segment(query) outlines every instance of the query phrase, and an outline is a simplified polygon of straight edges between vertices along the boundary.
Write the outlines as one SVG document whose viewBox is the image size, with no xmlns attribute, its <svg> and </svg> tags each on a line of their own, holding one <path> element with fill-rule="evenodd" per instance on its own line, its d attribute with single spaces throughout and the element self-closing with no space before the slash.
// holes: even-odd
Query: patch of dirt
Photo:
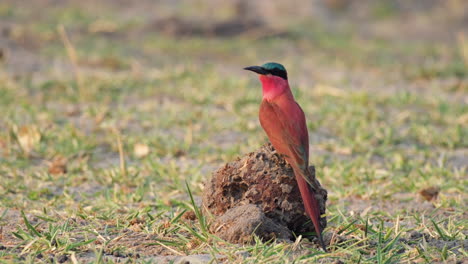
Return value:
<svg viewBox="0 0 468 264">
<path fill-rule="evenodd" d="M 105 252 L 106 254 L 115 256 L 120 257 L 134 257 L 138 258 L 141 256 L 164 256 L 173 254 L 173 252 L 164 247 L 154 242 L 158 239 L 158 235 L 151 234 L 147 234 L 143 232 L 140 232 L 129 229 L 125 229 L 122 234 L 112 239 L 112 241 L 107 244 Z"/>
<path fill-rule="evenodd" d="M 4 213 L 1 219 L 0 224 L 0 247 L 6 249 L 15 247 L 19 240 L 11 233 L 15 232 L 17 224 L 22 222 L 20 212 L 17 210 L 8 210 L 5 212 L 6 208 L 0 207 L 0 212 Z"/>
<path fill-rule="evenodd" d="M 240 35 L 248 32 L 252 32 L 260 29 L 264 29 L 264 25 L 259 21 L 252 21 L 232 20 L 216 23 L 205 23 L 201 21 L 196 21 L 175 17 L 168 17 L 159 19 L 148 25 L 145 31 L 157 31 L 164 35 L 173 36 L 202 36 L 209 37 L 213 36 L 226 37 Z"/>
<path fill-rule="evenodd" d="M 248 36 L 254 37 L 279 36 L 286 35 L 286 32 L 275 30 L 266 23 L 249 2 L 241 0 L 231 3 L 234 14 L 233 18 L 220 21 L 205 19 L 201 20 L 182 18 L 175 16 L 164 18 L 159 18 L 147 26 L 145 31 L 153 31 L 155 30 L 163 34 L 171 36 L 193 36 L 216 37 L 227 37 Z"/>
<path fill-rule="evenodd" d="M 212 231 L 221 237 L 235 243 L 243 243 L 248 241 L 254 230 L 256 235 L 264 239 L 275 237 L 285 239 L 292 238 L 292 232 L 301 233 L 314 231 L 313 226 L 305 212 L 303 204 L 293 171 L 283 158 L 277 153 L 271 144 L 267 144 L 258 150 L 227 164 L 216 171 L 207 183 L 203 196 L 203 208 L 217 217 L 213 226 Z M 327 198 L 327 191 L 321 187 L 315 197 L 319 202 L 321 214 L 325 214 L 325 205 Z M 326 227 L 326 219 L 322 217 L 321 222 L 322 229 Z M 314 167 L 310 166 L 310 171 L 315 175 Z M 321 185 L 317 181 L 317 186 Z"/>
<path fill-rule="evenodd" d="M 433 216 L 449 217 L 449 216 L 457 214 L 457 211 L 452 208 L 437 207 L 437 197 L 430 201 L 428 201 L 419 193 L 396 193 L 384 200 L 378 199 L 373 199 L 365 198 L 355 195 L 336 201 L 331 201 L 328 207 L 335 206 L 347 211 L 348 214 L 364 217 L 376 211 L 382 212 L 386 212 L 391 215 L 401 214 L 400 215 L 417 213 L 420 214 L 430 214 Z M 442 195 L 446 197 L 452 196 L 455 194 L 446 193 L 442 190 L 438 195 Z M 468 213 L 464 213 L 463 215 L 468 218 Z"/>
</svg>

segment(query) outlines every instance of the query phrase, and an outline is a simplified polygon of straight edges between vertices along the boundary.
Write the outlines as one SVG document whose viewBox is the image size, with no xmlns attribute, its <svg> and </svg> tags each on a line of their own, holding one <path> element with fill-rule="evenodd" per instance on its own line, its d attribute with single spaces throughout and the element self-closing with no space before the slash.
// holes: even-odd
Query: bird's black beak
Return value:
<svg viewBox="0 0 468 264">
<path fill-rule="evenodd" d="M 252 71 L 259 74 L 264 75 L 269 74 L 269 72 L 267 70 L 260 66 L 248 66 L 250 67 L 245 67 L 244 70 L 247 70 Z"/>
</svg>

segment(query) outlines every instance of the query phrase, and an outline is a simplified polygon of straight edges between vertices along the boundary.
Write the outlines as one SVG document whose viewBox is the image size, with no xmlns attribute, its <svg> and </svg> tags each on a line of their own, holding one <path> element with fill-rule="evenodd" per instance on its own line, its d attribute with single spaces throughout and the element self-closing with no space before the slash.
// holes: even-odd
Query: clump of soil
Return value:
<svg viewBox="0 0 468 264">
<path fill-rule="evenodd" d="M 263 239 L 267 240 L 272 238 L 291 239 L 295 233 L 315 232 L 314 228 L 305 212 L 302 200 L 292 168 L 286 162 L 282 156 L 278 154 L 271 144 L 267 144 L 258 150 L 225 165 L 213 173 L 212 178 L 207 182 L 203 196 L 203 209 L 214 215 L 215 219 L 210 231 L 233 243 L 245 243 L 250 241 L 254 233 Z M 321 214 L 325 214 L 327 195 L 327 191 L 320 186 L 319 182 L 315 178 L 316 184 L 319 188 L 316 193 L 316 199 L 318 200 Z M 323 230 L 326 226 L 326 220 L 323 216 L 320 222 Z M 313 166 L 309 167 L 311 174 L 315 176 L 315 170 Z"/>
</svg>

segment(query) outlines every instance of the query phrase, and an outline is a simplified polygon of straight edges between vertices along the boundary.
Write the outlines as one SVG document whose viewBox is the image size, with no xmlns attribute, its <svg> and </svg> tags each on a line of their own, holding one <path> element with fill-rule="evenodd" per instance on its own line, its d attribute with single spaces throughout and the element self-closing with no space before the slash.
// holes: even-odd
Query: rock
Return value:
<svg viewBox="0 0 468 264">
<path fill-rule="evenodd" d="M 292 169 L 280 155 L 276 153 L 271 144 L 267 144 L 258 150 L 227 164 L 214 172 L 212 178 L 207 181 L 203 196 L 202 208 L 216 217 L 210 231 L 233 243 L 245 243 L 251 241 L 251 235 L 255 234 L 265 240 L 273 238 L 287 239 L 293 238 L 292 233 L 314 232 L 314 228 L 305 212 L 299 190 Z M 320 186 L 319 182 L 314 179 L 318 188 L 316 192 L 316 198 L 319 203 L 321 214 L 325 214 L 325 205 L 327 197 L 327 191 Z M 324 216 L 320 221 L 322 228 L 326 228 L 326 220 Z M 314 167 L 310 166 L 310 172 L 315 175 Z"/>
<path fill-rule="evenodd" d="M 274 238 L 290 240 L 291 235 L 291 231 L 269 218 L 265 216 L 264 212 L 256 205 L 252 204 L 243 205 L 237 206 L 228 210 L 221 216 L 217 218 L 211 229 L 215 233 L 220 237 L 228 241 L 233 241 L 241 243 L 248 243 L 253 239 L 252 234 L 256 234 L 264 239 L 270 239 Z"/>
</svg>

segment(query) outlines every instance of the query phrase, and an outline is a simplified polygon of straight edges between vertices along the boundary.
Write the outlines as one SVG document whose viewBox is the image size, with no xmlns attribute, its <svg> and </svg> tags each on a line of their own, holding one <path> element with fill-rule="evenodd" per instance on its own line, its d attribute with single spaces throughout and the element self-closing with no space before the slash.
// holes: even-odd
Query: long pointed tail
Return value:
<svg viewBox="0 0 468 264">
<path fill-rule="evenodd" d="M 299 169 L 294 169 L 296 178 L 304 205 L 306 212 L 311 219 L 316 231 L 319 242 L 324 251 L 327 252 L 324 241 L 323 240 L 320 223 L 320 210 L 318 202 L 311 187 L 304 178 L 310 175 L 303 175 L 309 171 L 305 172 Z"/>
</svg>

